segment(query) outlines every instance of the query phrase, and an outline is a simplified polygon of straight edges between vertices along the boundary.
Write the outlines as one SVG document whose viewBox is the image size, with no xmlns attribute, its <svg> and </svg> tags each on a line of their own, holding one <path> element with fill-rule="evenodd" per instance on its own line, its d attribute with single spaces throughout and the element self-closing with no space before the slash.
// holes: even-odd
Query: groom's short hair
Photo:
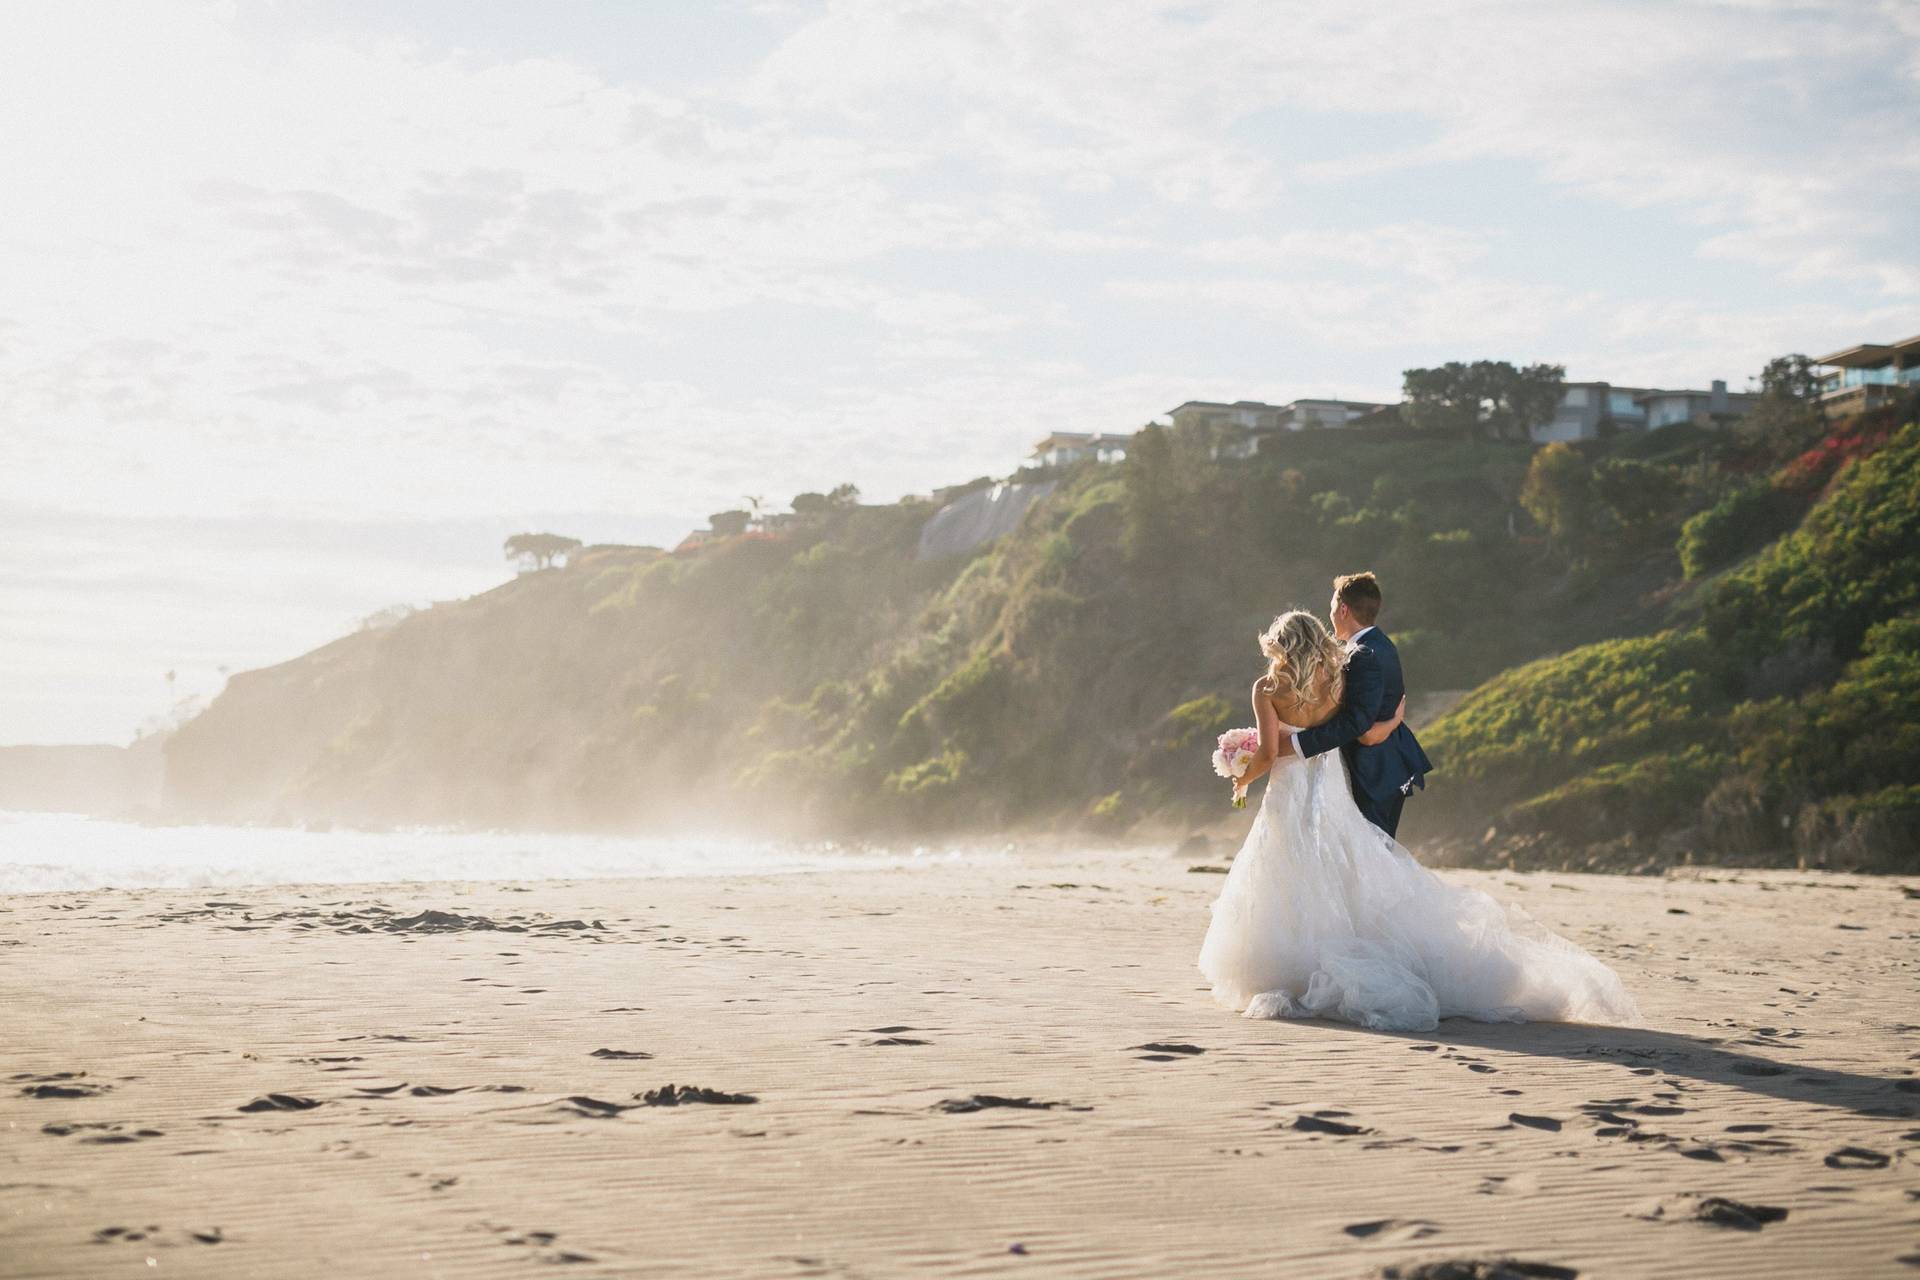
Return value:
<svg viewBox="0 0 1920 1280">
<path fill-rule="evenodd" d="M 1370 571 L 1336 577 L 1334 584 L 1335 595 L 1349 610 L 1357 622 L 1364 626 L 1372 625 L 1376 620 L 1382 604 L 1382 595 L 1376 576 Z"/>
</svg>

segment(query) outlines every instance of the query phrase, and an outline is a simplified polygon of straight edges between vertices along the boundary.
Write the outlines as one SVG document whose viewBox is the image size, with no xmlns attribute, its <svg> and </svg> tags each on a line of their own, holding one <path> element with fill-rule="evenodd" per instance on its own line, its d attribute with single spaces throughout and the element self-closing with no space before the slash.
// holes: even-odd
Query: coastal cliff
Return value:
<svg viewBox="0 0 1920 1280">
<path fill-rule="evenodd" d="M 1553 454 L 1561 507 L 1540 500 L 1545 449 L 1394 433 L 1301 433 L 1250 459 L 1214 462 L 1202 440 L 1145 432 L 1126 463 L 1056 473 L 1004 535 L 947 557 L 924 554 L 933 502 L 852 507 L 672 553 L 608 547 L 235 679 L 168 743 L 168 793 L 175 812 L 228 820 L 627 829 L 689 827 L 838 835 L 1090 829 L 1109 834 L 1230 833 L 1223 795 L 1204 762 L 1212 733 L 1249 719 L 1245 690 L 1262 665 L 1252 638 L 1277 610 L 1323 607 L 1332 574 L 1371 567 L 1386 585 L 1386 613 L 1416 693 L 1476 689 L 1441 720 L 1416 724 L 1440 768 L 1407 829 L 1462 860 L 1496 861 L 1550 842 L 1561 861 L 1608 849 L 1608 866 L 1650 857 L 1801 857 L 1818 832 L 1856 832 L 1865 804 L 1893 832 L 1905 801 L 1880 782 L 1856 797 L 1846 776 L 1748 796 L 1743 827 L 1709 819 L 1737 807 L 1726 781 L 1795 767 L 1796 755 L 1868 681 L 1894 718 L 1920 701 L 1900 662 L 1920 580 L 1916 430 L 1863 421 L 1842 427 L 1832 457 L 1755 471 L 1753 447 L 1693 425 L 1600 442 L 1578 454 L 1578 485 Z M 1706 571 L 1685 557 L 1727 495 L 1785 475 L 1795 485 L 1773 527 L 1722 536 L 1731 563 Z M 1713 743 L 1766 724 L 1772 765 Z M 1885 860 L 1884 833 L 1837 861 Z M 1588 505 L 1577 526 L 1555 523 L 1573 501 Z M 1845 625 L 1819 622 L 1844 595 Z M 1872 584 L 1862 602 L 1845 574 Z"/>
</svg>

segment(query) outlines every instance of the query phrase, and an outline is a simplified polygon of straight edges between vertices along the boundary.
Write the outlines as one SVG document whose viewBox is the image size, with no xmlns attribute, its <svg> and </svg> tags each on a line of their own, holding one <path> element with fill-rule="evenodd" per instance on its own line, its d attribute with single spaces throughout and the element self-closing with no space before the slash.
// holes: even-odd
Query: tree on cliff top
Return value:
<svg viewBox="0 0 1920 1280">
<path fill-rule="evenodd" d="M 1410 369 L 1403 372 L 1404 419 L 1415 428 L 1448 432 L 1466 438 L 1529 439 L 1532 428 L 1552 418 L 1563 393 L 1564 366 L 1540 364 L 1517 368 L 1509 362 L 1482 360 L 1469 364 L 1454 361 L 1435 369 Z"/>
<path fill-rule="evenodd" d="M 810 491 L 798 494 L 792 499 L 791 508 L 796 515 L 804 517 L 815 517 L 849 509 L 858 504 L 859 489 L 851 483 L 843 483 L 824 494 Z"/>
<path fill-rule="evenodd" d="M 519 561 L 521 570 L 548 568 L 556 558 L 568 556 L 582 546 L 581 540 L 550 533 L 529 533 L 512 534 L 503 544 L 503 552 L 508 559 Z"/>
<path fill-rule="evenodd" d="M 713 534 L 719 537 L 732 537 L 746 532 L 751 520 L 751 512 L 734 509 L 715 513 L 709 516 L 709 526 Z"/>
<path fill-rule="evenodd" d="M 1741 437 L 1757 445 L 1763 455 L 1773 461 L 1785 461 L 1814 446 L 1826 433 L 1827 425 L 1820 395 L 1822 387 L 1817 368 L 1807 356 L 1795 353 L 1770 360 L 1759 376 L 1760 396 L 1737 429 Z"/>
</svg>

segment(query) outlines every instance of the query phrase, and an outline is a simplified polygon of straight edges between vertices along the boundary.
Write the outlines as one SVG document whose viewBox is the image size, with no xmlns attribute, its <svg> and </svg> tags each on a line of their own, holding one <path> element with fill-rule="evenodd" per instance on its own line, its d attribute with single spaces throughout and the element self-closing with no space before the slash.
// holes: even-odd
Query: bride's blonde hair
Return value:
<svg viewBox="0 0 1920 1280">
<path fill-rule="evenodd" d="M 1295 609 L 1277 617 L 1259 637 L 1260 648 L 1270 661 L 1268 679 L 1274 699 L 1282 704 L 1316 707 L 1338 700 L 1344 690 L 1343 647 L 1314 614 Z"/>
</svg>

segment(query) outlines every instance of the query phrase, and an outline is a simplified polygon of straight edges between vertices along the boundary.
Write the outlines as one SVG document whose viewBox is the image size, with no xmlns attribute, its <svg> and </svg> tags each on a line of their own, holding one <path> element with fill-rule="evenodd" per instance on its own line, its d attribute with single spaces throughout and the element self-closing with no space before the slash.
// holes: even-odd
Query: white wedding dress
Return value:
<svg viewBox="0 0 1920 1280">
<path fill-rule="evenodd" d="M 1255 820 L 1215 903 L 1198 962 L 1216 1000 L 1251 1017 L 1330 1017 L 1381 1030 L 1432 1030 L 1444 1016 L 1496 1021 L 1634 1022 L 1638 1009 L 1611 968 L 1537 923 L 1517 907 L 1504 907 L 1482 891 L 1447 884 L 1361 815 L 1352 798 L 1340 753 L 1330 751 L 1307 761 L 1287 756 L 1270 774 Z"/>
</svg>

